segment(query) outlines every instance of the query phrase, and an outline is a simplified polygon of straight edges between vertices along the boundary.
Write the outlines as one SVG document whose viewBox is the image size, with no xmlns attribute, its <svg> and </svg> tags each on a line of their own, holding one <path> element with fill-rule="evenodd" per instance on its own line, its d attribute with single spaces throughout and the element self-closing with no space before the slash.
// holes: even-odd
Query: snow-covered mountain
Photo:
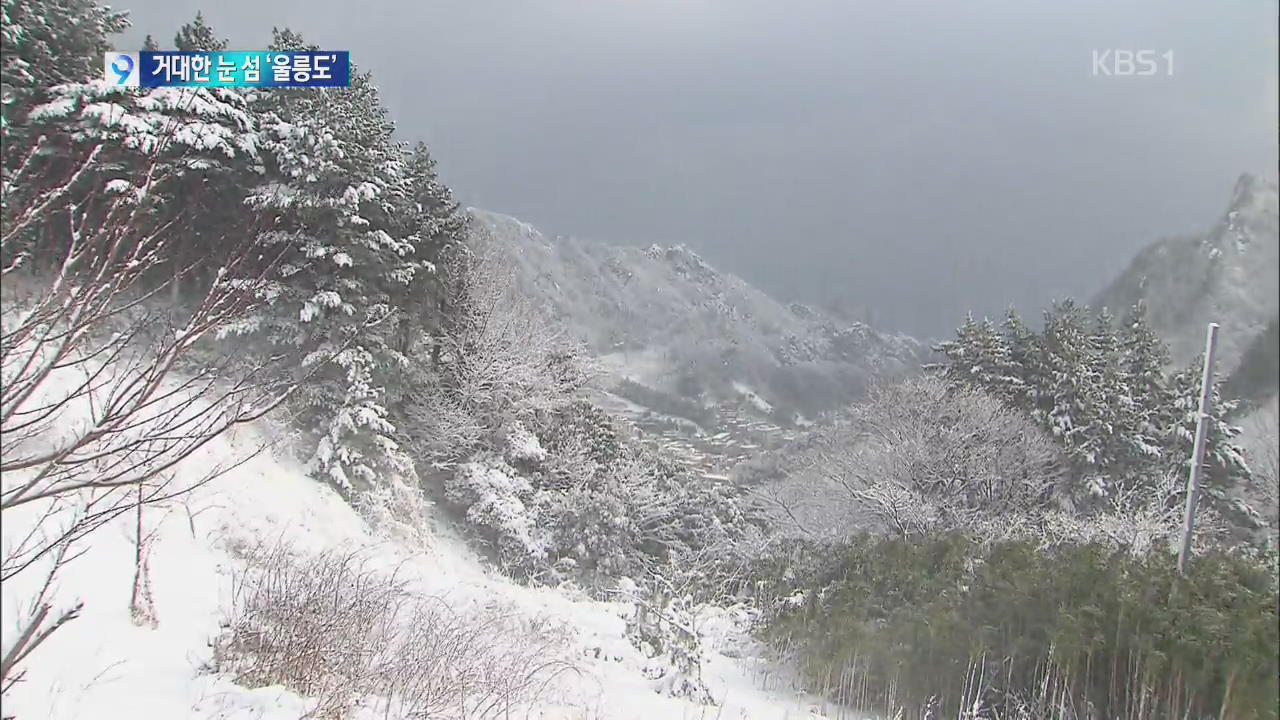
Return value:
<svg viewBox="0 0 1280 720">
<path fill-rule="evenodd" d="M 1277 314 L 1280 291 L 1280 242 L 1277 215 L 1277 186 L 1273 183 L 1246 173 L 1237 181 L 1227 210 L 1207 234 L 1162 240 L 1142 250 L 1127 269 L 1095 299 L 1094 306 L 1107 306 L 1117 313 L 1143 299 L 1147 305 L 1154 328 L 1169 343 L 1173 362 L 1183 364 L 1202 352 L 1206 325 L 1210 322 L 1220 323 L 1217 369 L 1224 375 L 1235 369 L 1245 348 Z"/>
<path fill-rule="evenodd" d="M 809 306 L 781 303 L 736 276 L 715 269 L 686 246 L 640 248 L 616 246 L 576 238 L 548 237 L 527 223 L 503 214 L 471 209 L 476 243 L 496 248 L 511 259 L 520 291 L 557 325 L 587 344 L 614 375 L 660 391 L 713 404 L 733 397 L 766 414 L 777 406 L 810 417 L 856 395 L 870 378 L 916 367 L 921 345 L 909 336 L 882 334 L 861 323 L 843 323 Z"/>
</svg>

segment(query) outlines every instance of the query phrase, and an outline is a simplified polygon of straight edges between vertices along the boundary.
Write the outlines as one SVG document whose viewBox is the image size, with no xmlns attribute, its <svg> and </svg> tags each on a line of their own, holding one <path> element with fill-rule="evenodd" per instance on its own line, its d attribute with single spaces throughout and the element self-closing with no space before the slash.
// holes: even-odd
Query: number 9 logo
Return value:
<svg viewBox="0 0 1280 720">
<path fill-rule="evenodd" d="M 134 69 L 135 64 L 132 56 L 120 54 L 112 63 L 111 67 L 114 73 L 118 76 L 118 80 L 117 84 L 125 84 Z"/>
</svg>

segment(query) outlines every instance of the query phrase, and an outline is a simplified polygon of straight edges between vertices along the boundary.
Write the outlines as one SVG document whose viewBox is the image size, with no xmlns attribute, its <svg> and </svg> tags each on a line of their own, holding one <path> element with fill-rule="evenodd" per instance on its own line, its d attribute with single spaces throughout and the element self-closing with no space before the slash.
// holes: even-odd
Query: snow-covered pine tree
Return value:
<svg viewBox="0 0 1280 720">
<path fill-rule="evenodd" d="M 948 380 L 954 382 L 967 382 L 972 380 L 973 374 L 973 364 L 971 356 L 971 349 L 973 345 L 973 338 L 976 333 L 977 325 L 972 312 L 968 312 L 960 327 L 956 331 L 956 335 L 954 339 L 942 342 L 933 347 L 934 351 L 943 355 L 946 360 L 943 369 Z"/>
<path fill-rule="evenodd" d="M 1005 373 L 1009 363 L 1009 351 L 997 328 L 990 319 L 985 318 L 978 324 L 977 331 L 973 338 L 975 363 L 974 372 L 976 381 L 983 387 L 1003 398 L 1007 393 L 1004 383 Z"/>
<path fill-rule="evenodd" d="M 93 179 L 72 175 L 81 165 L 78 157 L 59 164 L 57 157 L 49 159 L 35 147 L 45 130 L 32 127 L 31 111 L 50 100 L 50 88 L 69 83 L 85 83 L 100 74 L 102 53 L 108 49 L 107 37 L 128 27 L 127 17 L 88 0 L 0 0 L 0 126 L 0 202 L 6 207 L 30 207 L 32 199 L 72 178 L 87 183 Z M 26 228 L 3 247 L 3 265 L 28 262 L 33 248 L 67 234 L 60 228 L 52 230 L 46 222 Z"/>
<path fill-rule="evenodd" d="M 1141 405 L 1154 406 L 1161 402 L 1160 396 L 1165 387 L 1165 371 L 1170 359 L 1167 347 L 1151 327 L 1148 319 L 1147 308 L 1144 302 L 1140 301 L 1129 309 L 1123 321 L 1120 336 L 1120 349 L 1122 353 L 1122 367 L 1128 378 L 1127 383 L 1133 391 L 1135 400 Z"/>
<path fill-rule="evenodd" d="M 1070 457 L 1073 474 L 1091 494 L 1105 495 L 1137 489 L 1162 487 L 1171 474 L 1185 478 L 1194 436 L 1201 367 L 1198 363 L 1170 377 L 1164 375 L 1169 351 L 1149 326 L 1143 304 L 1130 308 L 1118 330 L 1105 308 L 1089 323 L 1087 309 L 1069 300 L 1057 303 L 1045 314 L 1044 330 L 1039 334 L 1031 332 L 1011 309 L 1003 325 L 999 352 L 993 351 L 982 324 L 968 318 L 953 341 L 938 346 L 947 356 L 947 376 L 994 390 L 1009 403 L 1029 413 L 1038 425 L 1051 432 Z M 1233 440 L 1240 431 L 1226 422 L 1234 404 L 1223 400 L 1216 387 L 1206 446 L 1210 496 L 1224 498 L 1223 489 L 1247 480 L 1250 474 Z M 1003 368 L 993 376 L 984 369 L 991 364 Z M 1003 363 L 984 363 L 985 357 L 1002 357 Z"/>
<path fill-rule="evenodd" d="M 174 271 L 183 273 L 182 281 L 173 285 L 173 301 L 177 302 L 183 286 L 191 279 L 198 288 L 211 281 L 211 261 L 227 254 L 229 227 L 242 227 L 249 214 L 244 205 L 245 189 L 261 182 L 262 164 L 256 149 L 256 128 L 250 116 L 250 136 L 237 158 L 216 155 L 185 163 L 174 169 L 180 180 L 172 194 L 173 203 L 195 210 L 190 220 L 173 229 L 183 241 L 175 246 L 172 261 Z M 227 40 L 219 38 L 213 29 L 198 12 L 194 21 L 183 25 L 174 38 L 177 49 L 185 51 L 217 51 L 227 48 Z M 216 96 L 248 110 L 244 91 L 222 88 Z"/>
<path fill-rule="evenodd" d="M 1094 466 L 1099 477 L 1112 486 L 1122 481 L 1121 465 L 1131 441 L 1127 432 L 1134 424 L 1131 419 L 1134 409 L 1121 367 L 1120 341 L 1116 333 L 1114 317 L 1105 306 L 1095 314 L 1088 336 L 1088 356 L 1089 370 L 1086 402 L 1091 422 L 1081 437 L 1081 446 L 1085 454 L 1094 457 Z"/>
<path fill-rule="evenodd" d="M 1203 353 L 1186 367 L 1174 374 L 1168 381 L 1168 401 L 1163 407 L 1160 416 L 1160 427 L 1163 431 L 1162 448 L 1166 467 L 1179 478 L 1186 478 L 1189 472 L 1198 416 L 1200 389 L 1203 370 Z M 1204 490 L 1210 497 L 1223 500 L 1227 489 L 1247 484 L 1251 477 L 1242 449 L 1234 442 L 1242 430 L 1227 421 L 1235 406 L 1235 402 L 1223 399 L 1221 392 L 1221 383 L 1215 382 L 1212 389 L 1211 406 L 1206 425 Z"/>
<path fill-rule="evenodd" d="M 957 329 L 955 340 L 941 343 L 934 348 L 948 359 L 945 368 L 947 380 L 969 384 L 999 393 L 1009 361 L 1008 349 L 993 323 L 988 318 L 978 323 L 970 312 L 961 327 Z"/>
<path fill-rule="evenodd" d="M 86 154 L 95 153 L 95 161 L 84 169 L 78 181 L 113 195 L 157 191 L 158 180 L 164 178 L 163 191 L 170 200 L 168 211 L 148 218 L 158 226 L 169 224 L 172 238 L 165 247 L 173 276 L 197 263 L 230 255 L 228 248 L 218 248 L 230 227 L 246 221 L 241 201 L 246 178 L 259 169 L 254 122 L 240 93 L 228 89 L 184 88 L 125 88 L 91 82 L 65 84 L 51 91 L 54 99 L 30 111 L 30 126 L 47 137 L 40 156 L 22 167 L 21 181 L 12 183 L 15 194 L 38 191 L 65 174 L 67 167 L 79 167 Z M 59 233 L 41 239 L 45 244 L 65 241 Z"/>
<path fill-rule="evenodd" d="M 422 335 L 435 333 L 443 294 L 441 261 L 443 253 L 465 241 L 468 219 L 446 186 L 440 181 L 436 171 L 436 163 L 425 144 L 420 142 L 405 152 L 402 183 L 396 198 L 396 221 L 404 236 L 411 239 L 414 249 L 412 257 L 405 259 L 412 265 L 412 276 L 406 284 L 395 289 L 392 300 L 403 310 L 403 319 L 398 330 L 397 351 L 407 354 Z"/>
<path fill-rule="evenodd" d="M 203 288 L 213 281 L 219 262 L 235 253 L 228 243 L 240 243 L 247 218 L 243 205 L 244 189 L 262 168 L 257 154 L 256 129 L 244 96 L 235 90 L 195 88 L 123 88 L 89 80 L 64 83 L 45 91 L 47 101 L 26 113 L 27 131 L 45 138 L 38 153 L 23 159 L 6 182 L 6 196 L 20 199 L 24 193 L 39 193 L 52 183 L 63 181 L 71 168 L 77 168 L 79 189 L 94 188 L 91 197 L 103 198 L 141 193 L 160 194 L 156 212 L 146 215 L 149 221 L 166 230 L 164 279 L 198 277 Z M 65 233 L 56 228 L 43 228 L 30 242 L 44 245 L 66 243 Z M 6 145 L 6 163 L 15 148 Z M 83 161 L 92 152 L 94 161 L 85 165 Z M 174 282 L 175 299 L 181 283 Z"/>
<path fill-rule="evenodd" d="M 410 284 L 420 265 L 416 256 L 417 235 L 396 221 L 396 196 L 403 191 L 402 148 L 392 139 L 393 127 L 369 74 L 353 69 L 350 88 L 275 91 L 258 98 L 254 105 L 262 131 L 260 141 L 270 180 L 250 193 L 248 205 L 274 218 L 266 237 L 274 244 L 287 243 L 292 247 L 271 301 L 271 311 L 246 329 L 260 329 L 275 346 L 295 348 L 303 368 L 317 371 L 317 378 L 299 398 L 299 417 L 319 435 L 311 467 L 346 492 L 372 485 L 381 469 L 407 470 L 395 442 L 385 403 L 385 375 L 409 363 L 392 339 L 401 311 L 392 298 Z M 272 50 L 293 50 L 306 48 L 299 34 L 276 29 Z"/>
<path fill-rule="evenodd" d="M 186 52 L 213 52 L 225 50 L 228 44 L 226 40 L 218 38 L 215 32 L 205 21 L 201 12 L 197 12 L 193 21 L 183 25 L 175 35 L 174 40 L 175 49 Z"/>
<path fill-rule="evenodd" d="M 1093 370 L 1096 362 L 1092 356 L 1083 308 L 1070 299 L 1057 302 L 1045 314 L 1045 324 L 1041 339 L 1041 361 L 1046 372 L 1046 384 L 1043 389 L 1043 399 L 1048 401 L 1035 409 L 1044 413 L 1043 421 L 1047 429 L 1063 443 L 1077 474 L 1093 492 L 1100 491 L 1097 469 L 1099 458 L 1088 440 L 1096 434 L 1092 392 L 1096 386 Z"/>
<path fill-rule="evenodd" d="M 1001 329 L 1004 345 L 1007 351 L 1007 365 L 999 384 L 1004 390 L 1002 397 L 1016 407 L 1033 414 L 1040 401 L 1040 390 L 1043 386 L 1043 370 L 1040 360 L 1039 338 L 1025 324 L 1015 309 L 1011 307 L 1007 311 Z"/>
<path fill-rule="evenodd" d="M 468 219 L 436 174 L 435 162 L 424 143 L 404 151 L 403 177 L 393 197 L 395 230 L 392 234 L 407 237 L 414 247 L 413 255 L 404 259 L 408 264 L 408 282 L 391 288 L 390 302 L 400 310 L 394 317 L 395 325 L 387 327 L 395 351 L 406 357 L 418 357 L 413 366 L 388 368 L 386 405 L 397 428 L 398 442 L 409 450 L 417 463 L 430 464 L 434 452 L 419 445 L 422 433 L 423 398 L 438 394 L 439 369 L 436 365 L 446 293 L 446 274 L 453 266 L 444 261 L 444 253 L 463 248 Z M 427 424 L 437 428 L 452 421 L 432 412 L 437 416 Z M 454 452 L 465 450 L 460 443 L 450 443 Z M 445 400 L 437 396 L 432 403 Z"/>
<path fill-rule="evenodd" d="M 1165 372 L 1169 357 L 1167 348 L 1149 325 L 1145 303 L 1139 302 L 1128 310 L 1121 324 L 1119 335 L 1120 368 L 1131 405 L 1130 414 L 1126 421 L 1130 453 L 1123 461 L 1124 472 L 1131 476 L 1148 475 L 1154 472 L 1162 455 L 1163 415 L 1173 399 L 1169 393 Z"/>
<path fill-rule="evenodd" d="M 22 161 L 39 135 L 29 131 L 28 112 L 49 99 L 48 88 L 69 83 L 83 83 L 100 76 L 103 53 L 110 49 L 109 37 L 126 29 L 129 24 L 126 14 L 100 5 L 92 0 L 0 0 L 0 43 L 4 47 L 0 59 L 0 142 L 4 147 L 4 173 L 6 178 Z"/>
</svg>

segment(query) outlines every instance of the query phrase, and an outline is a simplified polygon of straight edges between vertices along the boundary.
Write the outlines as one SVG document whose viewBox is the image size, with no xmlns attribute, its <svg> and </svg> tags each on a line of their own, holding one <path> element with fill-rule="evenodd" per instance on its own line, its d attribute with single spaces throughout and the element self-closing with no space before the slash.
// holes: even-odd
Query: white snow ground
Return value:
<svg viewBox="0 0 1280 720">
<path fill-rule="evenodd" d="M 285 538 L 300 551 L 363 549 L 380 564 L 399 565 L 423 591 L 444 597 L 456 607 L 496 605 L 525 616 L 562 624 L 570 630 L 572 660 L 581 672 L 565 675 L 521 716 L 546 719 L 759 718 L 822 718 L 817 700 L 782 690 L 763 690 L 770 676 L 763 661 L 752 659 L 741 613 L 709 608 L 699 616 L 707 654 L 703 676 L 719 705 L 704 706 L 658 694 L 641 672 L 646 661 L 623 637 L 627 604 L 588 601 L 558 590 L 521 587 L 490 571 L 449 532 L 433 527 L 425 546 L 378 533 L 332 490 L 307 478 L 298 463 L 286 454 L 264 452 L 170 507 L 150 513 L 149 524 L 156 532 L 149 559 L 157 622 L 154 628 L 135 625 L 128 610 L 133 572 L 132 517 L 124 517 L 88 538 L 85 554 L 62 571 L 54 593 L 59 605 L 85 601 L 84 614 L 56 633 L 28 659 L 26 679 L 6 697 L 2 714 L 28 720 L 133 720 L 199 718 L 234 720 L 296 720 L 308 711 L 308 701 L 279 686 L 247 690 L 208 670 L 214 640 L 229 605 L 232 572 L 239 562 L 228 548 Z M 178 467 L 179 473 L 200 473 L 216 463 L 235 460 L 259 445 L 269 427 L 253 426 L 218 438 Z M 7 648 L 39 574 L 32 572 L 4 584 L 0 608 Z M 7 511 L 0 534 L 6 547 L 26 525 L 21 509 Z"/>
</svg>

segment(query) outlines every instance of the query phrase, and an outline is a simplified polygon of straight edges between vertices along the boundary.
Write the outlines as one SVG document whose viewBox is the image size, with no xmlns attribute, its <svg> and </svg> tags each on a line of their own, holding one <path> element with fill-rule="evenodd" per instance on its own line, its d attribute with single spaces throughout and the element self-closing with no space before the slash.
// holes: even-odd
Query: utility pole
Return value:
<svg viewBox="0 0 1280 720">
<path fill-rule="evenodd" d="M 1177 561 L 1177 570 L 1179 575 L 1185 575 L 1186 565 L 1190 554 L 1195 512 L 1199 493 L 1208 420 L 1211 402 L 1214 355 L 1219 325 L 1211 322 L 1208 327 L 1197 422 L 1193 452 L 1187 487 L 1187 493 L 1183 523 L 1182 542 Z"/>
</svg>

